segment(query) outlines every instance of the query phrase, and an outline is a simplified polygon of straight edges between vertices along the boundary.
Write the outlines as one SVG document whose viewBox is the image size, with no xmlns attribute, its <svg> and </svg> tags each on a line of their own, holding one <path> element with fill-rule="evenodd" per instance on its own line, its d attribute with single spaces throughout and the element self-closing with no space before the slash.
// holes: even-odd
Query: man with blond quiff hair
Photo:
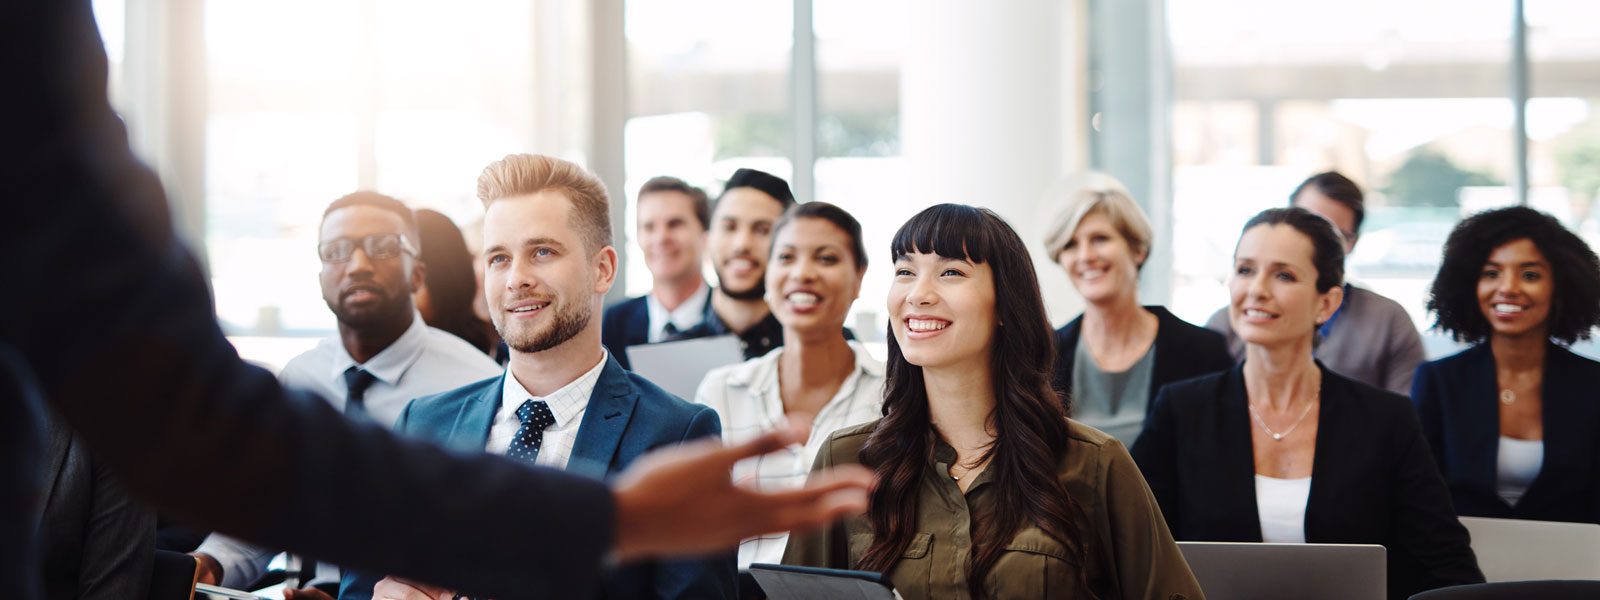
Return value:
<svg viewBox="0 0 1600 600">
<path fill-rule="evenodd" d="M 523 154 L 512 154 L 490 164 L 484 169 L 477 182 L 477 196 L 487 209 L 496 200 L 508 197 L 534 194 L 543 191 L 556 190 L 564 192 L 573 205 L 572 220 L 584 239 L 587 251 L 591 254 L 614 243 L 610 222 L 609 195 L 603 182 L 596 176 L 574 163 L 545 155 Z"/>
</svg>

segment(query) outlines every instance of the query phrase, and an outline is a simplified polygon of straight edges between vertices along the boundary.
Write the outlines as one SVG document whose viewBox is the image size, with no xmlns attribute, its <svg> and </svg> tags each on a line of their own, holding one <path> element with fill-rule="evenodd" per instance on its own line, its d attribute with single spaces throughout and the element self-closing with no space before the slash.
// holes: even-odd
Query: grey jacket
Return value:
<svg viewBox="0 0 1600 600">
<path fill-rule="evenodd" d="M 153 564 L 155 517 L 152 512 L 134 503 L 121 484 L 113 478 L 104 464 L 91 457 L 85 444 L 58 420 L 51 424 L 45 458 L 45 474 L 48 490 L 39 532 L 42 579 L 45 600 L 119 600 L 144 598 L 148 593 Z"/>
</svg>

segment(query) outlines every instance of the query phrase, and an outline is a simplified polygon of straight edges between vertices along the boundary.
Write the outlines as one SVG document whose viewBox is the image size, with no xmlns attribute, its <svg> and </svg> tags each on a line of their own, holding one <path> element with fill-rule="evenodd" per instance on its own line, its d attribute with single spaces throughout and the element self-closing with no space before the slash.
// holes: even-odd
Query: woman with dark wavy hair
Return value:
<svg viewBox="0 0 1600 600">
<path fill-rule="evenodd" d="M 490 335 L 492 326 L 478 318 L 473 308 L 477 287 L 470 254 L 460 230 L 448 217 L 438 212 L 426 209 L 415 210 L 420 237 L 421 259 L 427 266 L 424 285 L 414 293 L 414 303 L 428 325 L 456 335 L 487 354 L 492 350 Z"/>
<path fill-rule="evenodd" d="M 1032 262 L 1016 232 L 990 210 L 945 203 L 922 211 L 900 228 L 891 244 L 895 273 L 888 301 L 890 332 L 883 419 L 833 433 L 819 453 L 813 470 L 856 462 L 874 469 L 879 479 L 867 513 L 819 533 L 792 539 L 785 555 L 785 563 L 885 572 L 905 598 L 1203 598 L 1130 455 L 1115 438 L 1066 418 L 1062 402 L 1049 385 L 1055 350 Z"/>
<path fill-rule="evenodd" d="M 1600 260 L 1585 242 L 1548 215 L 1522 206 L 1480 213 L 1461 222 L 1446 241 L 1440 270 L 1432 285 L 1428 308 L 1437 315 L 1436 328 L 1475 346 L 1455 355 L 1419 366 L 1414 379 L 1411 398 L 1461 515 L 1520 519 L 1600 523 L 1600 402 L 1595 401 L 1593 387 L 1600 378 L 1600 363 L 1576 355 L 1564 347 L 1587 337 L 1600 321 Z"/>
</svg>

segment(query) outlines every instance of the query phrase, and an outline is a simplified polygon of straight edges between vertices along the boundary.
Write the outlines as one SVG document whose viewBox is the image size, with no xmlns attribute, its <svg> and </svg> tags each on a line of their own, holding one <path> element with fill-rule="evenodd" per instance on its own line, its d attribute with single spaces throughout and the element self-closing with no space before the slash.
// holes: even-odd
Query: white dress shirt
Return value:
<svg viewBox="0 0 1600 600">
<path fill-rule="evenodd" d="M 525 402 L 531 400 L 547 402 L 556 423 L 543 431 L 541 444 L 535 464 L 564 470 L 569 461 L 588 402 L 610 354 L 603 352 L 599 362 L 585 373 L 547 396 L 540 397 L 530 394 L 508 369 L 503 379 L 502 401 L 493 418 L 486 449 L 489 453 L 505 455 L 522 424 L 516 410 Z"/>
<path fill-rule="evenodd" d="M 736 482 L 753 481 L 757 489 L 770 492 L 798 488 L 805 482 L 817 454 L 833 431 L 872 421 L 881 417 L 885 366 L 872 358 L 864 347 L 853 341 L 849 343 L 856 360 L 856 366 L 834 395 L 815 417 L 806 443 L 768 454 L 743 460 L 734 465 L 733 475 Z M 783 351 L 781 347 L 761 357 L 710 371 L 697 390 L 695 402 L 714 408 L 721 419 L 725 443 L 735 446 L 787 423 L 780 392 L 778 361 Z M 780 563 L 787 540 L 787 532 L 743 540 L 739 548 L 738 565 L 743 569 L 753 562 Z"/>
<path fill-rule="evenodd" d="M 410 399 L 447 391 L 500 374 L 504 370 L 485 354 L 453 334 L 426 325 L 419 313 L 414 312 L 412 324 L 396 341 L 360 366 L 376 378 L 363 395 L 368 415 L 386 427 L 391 427 Z M 337 333 L 320 341 L 317 346 L 289 361 L 278 376 L 284 386 L 313 392 L 343 412 L 348 391 L 343 372 L 357 364 L 345 349 Z M 277 551 L 218 534 L 212 534 L 195 550 L 216 558 L 224 573 L 222 587 L 241 588 L 261 578 Z M 330 574 L 332 583 L 338 581 L 337 568 L 319 563 L 317 584 Z"/>
<path fill-rule="evenodd" d="M 709 285 L 703 281 L 699 288 L 676 308 L 668 311 L 653 292 L 647 295 L 646 302 L 649 322 L 647 336 L 648 343 L 658 343 L 664 341 L 670 337 L 664 329 L 669 322 L 681 333 L 699 324 L 705 315 L 705 304 L 709 301 L 710 291 Z"/>
</svg>

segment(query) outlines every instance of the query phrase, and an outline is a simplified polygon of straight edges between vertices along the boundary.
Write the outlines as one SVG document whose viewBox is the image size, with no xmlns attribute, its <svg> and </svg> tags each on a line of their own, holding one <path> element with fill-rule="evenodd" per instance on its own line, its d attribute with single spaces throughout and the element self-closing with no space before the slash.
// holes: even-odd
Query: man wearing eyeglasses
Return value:
<svg viewBox="0 0 1600 600">
<path fill-rule="evenodd" d="M 445 391 L 501 374 L 501 368 L 485 354 L 454 335 L 426 325 L 413 304 L 412 293 L 422 284 L 426 266 L 419 260 L 418 233 L 413 213 L 406 205 L 386 195 L 363 191 L 343 196 L 327 206 L 321 223 L 317 251 L 321 261 L 320 284 L 324 299 L 337 320 L 337 333 L 320 341 L 316 347 L 292 359 L 278 376 L 284 386 L 313 391 L 350 417 L 391 427 L 409 400 Z M 194 553 L 201 563 L 200 582 L 236 588 L 246 587 L 261 577 L 275 551 L 213 534 Z M 337 583 L 337 573 L 329 572 L 313 582 Z"/>
</svg>

